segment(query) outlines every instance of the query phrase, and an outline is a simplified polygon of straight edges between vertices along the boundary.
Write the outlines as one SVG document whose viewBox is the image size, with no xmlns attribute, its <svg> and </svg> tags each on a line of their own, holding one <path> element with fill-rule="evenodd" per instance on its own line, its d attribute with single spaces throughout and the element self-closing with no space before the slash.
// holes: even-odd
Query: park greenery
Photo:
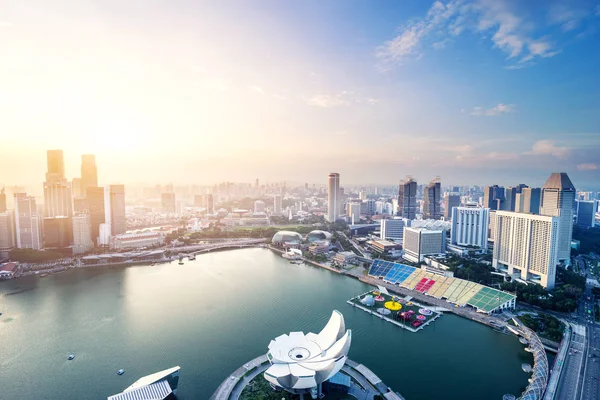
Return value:
<svg viewBox="0 0 600 400">
<path fill-rule="evenodd" d="M 580 247 L 578 253 L 582 254 L 586 254 L 592 252 L 600 254 L 600 227 L 586 229 L 579 226 L 575 224 L 573 231 L 573 239 L 580 241 Z"/>
<path fill-rule="evenodd" d="M 492 274 L 494 270 L 491 266 L 479 260 L 475 259 L 462 257 L 455 255 L 450 255 L 442 262 L 454 273 L 454 277 L 471 281 L 486 285 L 491 285 L 502 282 L 503 278 Z"/>
<path fill-rule="evenodd" d="M 528 327 L 536 332 L 539 336 L 558 342 L 562 339 L 564 328 L 563 323 L 553 316 L 543 313 L 539 313 L 537 316 L 526 314 L 520 316 L 519 319 L 522 322 Z"/>
<path fill-rule="evenodd" d="M 548 291 L 539 285 L 533 284 L 528 285 L 515 281 L 501 283 L 502 290 L 512 292 L 517 294 L 517 300 L 546 310 L 550 310 L 562 312 L 572 312 L 577 306 L 577 301 L 582 294 L 585 288 L 585 278 L 574 272 L 558 267 L 556 276 L 557 284 L 555 288 Z"/>
</svg>

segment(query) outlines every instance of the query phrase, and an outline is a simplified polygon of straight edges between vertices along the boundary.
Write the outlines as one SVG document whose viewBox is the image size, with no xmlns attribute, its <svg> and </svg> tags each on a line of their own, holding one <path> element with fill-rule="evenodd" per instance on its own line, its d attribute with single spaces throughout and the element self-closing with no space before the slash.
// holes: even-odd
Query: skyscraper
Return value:
<svg viewBox="0 0 600 400">
<path fill-rule="evenodd" d="M 71 217 L 63 216 L 44 218 L 43 232 L 44 244 L 44 248 L 65 248 L 69 247 L 72 241 L 72 226 Z"/>
<path fill-rule="evenodd" d="M 81 175 L 81 191 L 84 196 L 87 192 L 87 188 L 92 187 L 98 187 L 97 168 L 96 164 L 95 155 L 91 154 L 82 154 Z"/>
<path fill-rule="evenodd" d="M 559 218 L 558 249 L 557 255 L 559 261 L 570 260 L 571 244 L 573 228 L 574 204 L 577 191 L 566 173 L 552 173 L 542 188 L 541 197 L 540 215 L 555 216 Z"/>
<path fill-rule="evenodd" d="M 517 199 L 515 207 L 515 211 L 524 213 L 539 214 L 540 210 L 541 188 L 523 188 L 520 194 L 517 194 Z"/>
<path fill-rule="evenodd" d="M 576 201 L 577 223 L 580 226 L 586 228 L 595 227 L 595 215 L 598 208 L 598 200 L 586 201 L 580 200 Z"/>
<path fill-rule="evenodd" d="M 508 211 L 515 211 L 515 207 L 517 191 L 517 188 L 513 187 L 507 187 L 505 190 L 505 195 L 504 199 L 501 203 L 501 210 Z"/>
<path fill-rule="evenodd" d="M 441 184 L 440 179 L 441 178 L 437 177 L 428 184 L 424 191 L 423 215 L 424 219 L 440 219 L 441 215 L 440 205 L 441 199 Z"/>
<path fill-rule="evenodd" d="M 47 165 L 46 182 L 62 182 L 65 180 L 64 165 L 63 150 L 47 150 Z"/>
<path fill-rule="evenodd" d="M 521 279 L 535 282 L 549 289 L 553 288 L 555 283 L 556 266 L 558 262 L 557 254 L 559 245 L 558 241 L 560 234 L 560 217 L 544 216 L 504 211 L 497 211 L 494 229 L 494 245 L 492 265 L 496 269 L 504 271 L 511 275 L 518 274 Z"/>
<path fill-rule="evenodd" d="M 90 215 L 82 213 L 77 215 L 73 216 L 72 220 L 73 226 L 73 254 L 82 254 L 90 250 L 94 246 L 93 244 L 91 232 L 91 224 Z"/>
<path fill-rule="evenodd" d="M 73 178 L 71 182 L 71 189 L 73 198 L 77 198 L 82 197 L 84 192 L 81 191 L 82 187 L 81 178 Z"/>
<path fill-rule="evenodd" d="M 0 213 L 2 213 L 6 211 L 7 209 L 7 204 L 6 199 L 5 188 L 3 187 L 0 191 Z"/>
<path fill-rule="evenodd" d="M 505 197 L 505 191 L 504 187 L 501 187 L 497 185 L 487 186 L 484 189 L 484 194 L 483 207 L 492 210 L 500 210 L 501 204 Z"/>
<path fill-rule="evenodd" d="M 87 205 L 89 210 L 91 233 L 92 240 L 94 244 L 98 244 L 98 240 L 100 233 L 100 225 L 105 223 L 105 213 L 104 192 L 104 188 L 100 187 L 88 187 L 86 191 Z"/>
<path fill-rule="evenodd" d="M 328 176 L 328 205 L 327 220 L 332 223 L 336 221 L 339 216 L 340 210 L 341 209 L 340 204 L 341 199 L 340 190 L 340 177 L 339 173 L 330 173 Z"/>
<path fill-rule="evenodd" d="M 8 257 L 8 253 L 13 249 L 15 245 L 14 222 L 14 215 L 12 211 L 5 211 L 0 213 L 0 261 Z"/>
<path fill-rule="evenodd" d="M 124 185 L 106 185 L 104 188 L 104 201 L 105 221 L 110 227 L 110 235 L 113 236 L 127 232 L 126 231 L 125 195 L 125 190 Z"/>
<path fill-rule="evenodd" d="M 39 250 L 42 249 L 41 222 L 37 209 L 35 198 L 24 193 L 14 193 L 15 222 L 15 231 L 16 247 Z"/>
<path fill-rule="evenodd" d="M 461 205 L 461 200 L 460 195 L 456 194 L 448 194 L 445 199 L 445 205 L 444 216 L 447 220 L 451 218 L 452 214 L 452 209 Z"/>
<path fill-rule="evenodd" d="M 72 196 L 71 187 L 69 183 L 65 181 L 61 182 L 53 181 L 44 182 L 44 195 L 45 217 L 72 217 Z"/>
<path fill-rule="evenodd" d="M 44 197 L 45 217 L 72 217 L 72 198 L 71 185 L 66 181 L 64 173 L 63 150 L 47 150 L 47 167 L 46 180 L 43 185 L 44 191 Z"/>
<path fill-rule="evenodd" d="M 401 182 L 399 186 L 398 199 L 398 215 L 404 218 L 412 220 L 416 218 L 416 212 L 417 206 L 416 202 L 417 184 L 416 180 L 409 176 L 405 180 Z"/>
</svg>

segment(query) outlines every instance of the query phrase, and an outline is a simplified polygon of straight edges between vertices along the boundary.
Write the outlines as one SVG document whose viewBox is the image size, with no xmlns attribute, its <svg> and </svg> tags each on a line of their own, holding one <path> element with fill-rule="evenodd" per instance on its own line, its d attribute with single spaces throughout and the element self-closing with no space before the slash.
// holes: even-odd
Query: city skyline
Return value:
<svg viewBox="0 0 600 400">
<path fill-rule="evenodd" d="M 198 4 L 188 1 L 152 3 L 128 2 L 126 12 L 139 18 L 123 19 L 122 2 L 36 2 L 36 6 L 6 5 L 0 23 L 0 38 L 7 62 L 0 65 L 0 130 L 7 133 L 0 165 L 0 183 L 37 185 L 46 148 L 64 149 L 66 176 L 77 177 L 81 154 L 94 153 L 102 183 L 168 182 L 209 184 L 221 181 L 275 181 L 322 182 L 323 172 L 338 171 L 346 184 L 397 184 L 407 173 L 422 181 L 441 174 L 444 182 L 459 184 L 486 184 L 490 180 L 508 187 L 514 175 L 531 186 L 541 186 L 547 172 L 565 171 L 580 188 L 598 189 L 600 179 L 598 82 L 592 73 L 600 68 L 600 58 L 594 50 L 600 11 L 595 1 L 537 2 L 455 0 L 440 2 L 384 2 L 376 8 L 365 2 L 348 9 L 342 1 L 284 4 L 277 2 Z"/>
</svg>

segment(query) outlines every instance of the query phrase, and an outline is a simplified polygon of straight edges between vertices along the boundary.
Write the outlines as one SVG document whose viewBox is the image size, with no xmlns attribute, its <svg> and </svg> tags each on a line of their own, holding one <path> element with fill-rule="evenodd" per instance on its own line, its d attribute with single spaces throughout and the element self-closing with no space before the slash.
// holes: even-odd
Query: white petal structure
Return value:
<svg viewBox="0 0 600 400">
<path fill-rule="evenodd" d="M 265 378 L 274 385 L 293 392 L 314 388 L 334 375 L 340 370 L 346 361 L 351 342 L 351 330 L 346 331 L 343 316 L 339 311 L 334 310 L 327 325 L 317 334 L 312 333 L 292 332 L 288 335 L 281 335 L 270 342 L 267 357 L 272 365 L 264 373 Z"/>
</svg>

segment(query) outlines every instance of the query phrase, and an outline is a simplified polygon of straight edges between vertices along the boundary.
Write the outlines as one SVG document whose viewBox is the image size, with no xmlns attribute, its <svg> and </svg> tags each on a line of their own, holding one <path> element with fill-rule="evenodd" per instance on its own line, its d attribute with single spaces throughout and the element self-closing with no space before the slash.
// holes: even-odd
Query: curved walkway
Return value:
<svg viewBox="0 0 600 400">
<path fill-rule="evenodd" d="M 345 373 L 353 378 L 359 384 L 351 386 L 350 393 L 359 400 L 373 400 L 375 395 L 382 395 L 389 400 L 405 400 L 400 395 L 394 392 L 383 383 L 379 377 L 366 367 L 347 358 L 345 365 L 341 368 Z M 237 369 L 222 382 L 211 397 L 210 400 L 238 400 L 244 388 L 258 375 L 266 370 L 270 365 L 266 355 L 262 355 Z"/>
</svg>

